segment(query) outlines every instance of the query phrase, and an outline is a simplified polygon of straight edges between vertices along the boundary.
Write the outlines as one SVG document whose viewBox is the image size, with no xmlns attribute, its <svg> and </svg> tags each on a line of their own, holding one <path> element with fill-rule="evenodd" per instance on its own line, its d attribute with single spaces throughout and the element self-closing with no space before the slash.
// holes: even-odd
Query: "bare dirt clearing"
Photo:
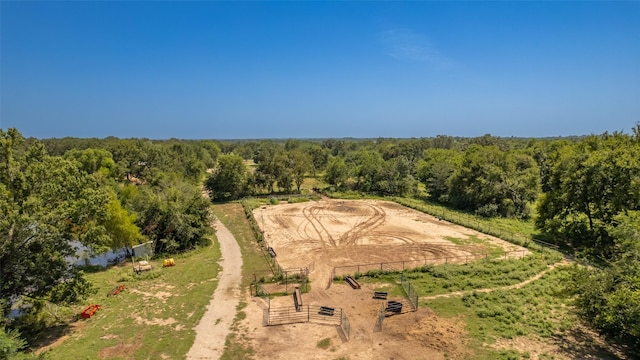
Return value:
<svg viewBox="0 0 640 360">
<path fill-rule="evenodd" d="M 306 323 L 263 327 L 263 312 L 268 306 L 264 300 L 257 298 L 250 302 L 246 310 L 247 316 L 242 326 L 250 335 L 249 342 L 260 358 L 285 359 L 295 358 L 326 359 L 345 357 L 351 359 L 464 359 L 470 357 L 464 342 L 465 332 L 463 321 L 438 317 L 428 308 L 385 318 L 382 331 L 376 326 L 382 302 L 371 295 L 383 285 L 362 284 L 362 289 L 354 290 L 343 282 L 328 286 L 335 267 L 374 263 L 407 262 L 407 267 L 438 263 L 464 261 L 480 254 L 500 250 L 518 257 L 528 254 L 527 250 L 504 241 L 436 218 L 391 202 L 370 200 L 326 200 L 262 207 L 254 210 L 254 216 L 263 231 L 265 242 L 275 250 L 278 262 L 282 268 L 298 268 L 313 264 L 311 275 L 311 292 L 302 295 L 304 305 L 325 306 L 343 309 L 350 322 L 350 337 L 347 342 L 335 326 Z M 273 298 L 269 303 L 272 308 L 294 305 L 291 296 Z M 330 345 L 325 348 L 318 344 L 325 339 Z M 390 297 L 389 300 L 404 300 Z"/>
<path fill-rule="evenodd" d="M 427 263 L 434 264 L 440 259 L 453 262 L 466 261 L 466 257 L 493 251 L 498 247 L 519 257 L 529 252 L 525 249 L 488 235 L 450 223 L 392 202 L 372 200 L 323 200 L 301 203 L 262 207 L 254 210 L 254 217 L 263 231 L 265 240 L 276 252 L 278 263 L 285 268 L 299 268 L 314 263 L 315 268 L 310 277 L 317 284 L 327 284 L 333 267 L 357 264 L 399 262 L 406 261 L 408 267 L 416 267 Z"/>
</svg>

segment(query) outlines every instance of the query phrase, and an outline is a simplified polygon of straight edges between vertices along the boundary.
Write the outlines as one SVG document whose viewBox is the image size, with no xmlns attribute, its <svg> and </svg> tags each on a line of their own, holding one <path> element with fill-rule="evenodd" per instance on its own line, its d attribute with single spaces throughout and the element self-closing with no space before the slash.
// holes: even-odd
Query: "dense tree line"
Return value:
<svg viewBox="0 0 640 360">
<path fill-rule="evenodd" d="M 554 139 L 501 138 L 488 135 L 472 138 L 437 137 L 408 139 L 245 140 L 241 141 L 120 139 L 25 139 L 14 129 L 1 133 L 0 208 L 4 217 L 0 221 L 0 270 L 2 274 L 2 304 L 5 314 L 16 295 L 65 303 L 81 295 L 87 285 L 61 260 L 70 250 L 63 245 L 70 239 L 80 241 L 96 251 L 152 240 L 160 253 L 186 250 L 206 243 L 208 204 L 201 195 L 199 185 L 202 181 L 212 200 L 227 200 L 253 195 L 301 193 L 305 179 L 312 177 L 316 186 L 329 193 L 353 192 L 366 194 L 415 197 L 486 217 L 513 217 L 533 221 L 544 239 L 598 260 L 602 267 L 598 270 L 584 268 L 576 272 L 576 282 L 571 285 L 580 314 L 595 327 L 608 334 L 629 337 L 637 346 L 640 333 L 640 291 L 638 211 L 640 207 L 640 126 L 636 126 L 630 134 L 618 133 Z M 0 333 L 8 341 L 19 341 L 12 332 Z M 36 271 L 46 272 L 46 281 L 36 282 Z M 24 260 L 37 252 L 48 255 L 32 260 Z M 51 263 L 43 264 L 43 258 L 58 253 Z M 76 280 L 75 294 L 65 290 Z"/>
<path fill-rule="evenodd" d="M 441 136 L 430 139 L 369 139 L 365 140 L 331 139 L 320 141 L 289 140 L 285 142 L 267 141 L 240 143 L 236 148 L 228 147 L 231 157 L 220 162 L 207 181 L 207 188 L 214 199 L 231 199 L 249 195 L 270 194 L 276 191 L 287 193 L 299 191 L 304 177 L 321 175 L 320 179 L 326 183 L 329 191 L 353 191 L 381 195 L 413 196 L 422 194 L 432 200 L 486 216 L 514 216 L 525 217 L 529 215 L 531 206 L 539 193 L 540 172 L 528 139 L 514 139 L 506 140 L 486 135 L 479 138 L 463 139 Z M 242 159 L 252 159 L 255 166 L 249 167 L 241 165 Z"/>
<path fill-rule="evenodd" d="M 208 244 L 209 222 L 209 202 L 202 195 L 199 185 L 207 169 L 215 166 L 220 150 L 216 143 L 209 141 L 183 141 L 173 140 L 158 142 L 141 139 L 51 139 L 47 140 L 25 139 L 16 129 L 0 130 L 0 307 L 4 316 L 0 326 L 0 358 L 5 358 L 26 344 L 19 332 L 30 334 L 44 326 L 48 320 L 41 314 L 46 305 L 66 305 L 78 301 L 91 290 L 80 269 L 69 262 L 76 254 L 75 244 L 80 243 L 96 255 L 112 249 L 125 248 L 150 240 L 155 244 L 156 253 L 173 253 Z M 8 321 L 7 314 L 18 300 L 22 306 L 23 315 L 20 319 Z"/>
<path fill-rule="evenodd" d="M 597 260 L 598 266 L 577 267 L 570 288 L 576 298 L 576 308 L 584 319 L 606 335 L 626 343 L 640 353 L 640 125 L 636 125 L 632 134 L 614 133 L 588 137 L 576 142 L 557 141 L 547 144 L 537 154 L 542 170 L 543 192 L 540 197 L 536 225 L 549 240 L 579 250 L 590 258 Z"/>
</svg>

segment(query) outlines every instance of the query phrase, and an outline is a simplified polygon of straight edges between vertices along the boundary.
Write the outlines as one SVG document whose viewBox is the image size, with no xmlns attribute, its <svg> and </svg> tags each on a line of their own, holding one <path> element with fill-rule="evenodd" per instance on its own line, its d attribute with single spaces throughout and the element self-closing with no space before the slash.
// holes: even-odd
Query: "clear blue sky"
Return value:
<svg viewBox="0 0 640 360">
<path fill-rule="evenodd" d="M 610 131 L 629 131 L 640 119 L 640 2 L 167 2 L 1 1 L 1 91 L 0 128 L 17 127 L 26 137 L 83 137 L 214 138 L 425 137 L 438 135 L 477 136 L 488 133 L 498 136 L 535 136 L 580 135 Z"/>
</svg>

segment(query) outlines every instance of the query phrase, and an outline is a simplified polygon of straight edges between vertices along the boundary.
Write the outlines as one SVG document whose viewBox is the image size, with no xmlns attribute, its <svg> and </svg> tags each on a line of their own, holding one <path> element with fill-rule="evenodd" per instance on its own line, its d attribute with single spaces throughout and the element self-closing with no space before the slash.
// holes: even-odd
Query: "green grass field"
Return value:
<svg viewBox="0 0 640 360">
<path fill-rule="evenodd" d="M 543 339 L 549 339 L 553 336 L 562 338 L 563 334 L 578 323 L 577 317 L 571 311 L 570 300 L 563 288 L 570 276 L 568 267 L 558 267 L 541 278 L 517 289 L 499 290 L 487 293 L 475 292 L 459 297 L 442 298 L 420 302 L 420 306 L 432 308 L 438 316 L 451 317 L 464 321 L 468 333 L 469 345 L 474 351 L 474 359 L 528 359 L 530 354 L 513 350 L 507 351 L 499 351 L 489 347 L 498 339 L 512 339 L 526 336 Z"/>
<path fill-rule="evenodd" d="M 87 279 L 95 286 L 95 293 L 81 305 L 67 309 L 60 309 L 59 313 L 64 315 L 79 314 L 88 304 L 98 304 L 102 307 L 89 319 L 80 319 L 61 331 L 65 340 L 45 353 L 48 359 L 93 359 L 104 357 L 147 359 L 183 359 L 196 338 L 194 329 L 203 315 L 217 284 L 220 254 L 218 242 L 214 240 L 214 245 L 173 257 L 176 263 L 174 267 L 162 268 L 162 258 L 151 262 L 155 269 L 138 275 L 134 274 L 130 263 L 87 274 Z M 213 212 L 231 231 L 240 245 L 243 258 L 243 287 L 247 289 L 255 272 L 262 272 L 269 269 L 239 203 L 213 205 Z M 242 359 L 250 357 L 254 350 L 245 346 L 242 338 L 247 336 L 239 333 L 237 323 L 245 317 L 244 310 L 246 303 L 240 303 L 232 330 L 227 340 L 223 359 Z M 125 285 L 126 289 L 118 295 L 106 296 L 117 285 Z"/>
<path fill-rule="evenodd" d="M 507 286 L 517 284 L 526 280 L 547 269 L 548 265 L 561 261 L 561 256 L 556 253 L 546 253 L 529 255 L 523 259 L 489 260 L 480 260 L 466 264 L 428 265 L 405 272 L 406 278 L 411 282 L 420 297 L 449 293 L 459 291 Z M 358 281 L 374 283 L 379 282 L 386 282 L 393 283 L 399 279 L 400 273 L 385 271 L 370 271 L 363 274 L 357 274 Z"/>
<path fill-rule="evenodd" d="M 96 292 L 82 305 L 70 309 L 78 315 L 88 304 L 98 304 L 102 307 L 90 319 L 81 319 L 71 325 L 71 329 L 64 342 L 48 351 L 46 355 L 51 359 L 94 359 L 107 356 L 119 358 L 154 359 L 166 358 L 177 359 L 184 358 L 196 337 L 193 330 L 203 315 L 217 284 L 216 278 L 219 271 L 218 261 L 220 257 L 218 244 L 216 240 L 212 246 L 193 251 L 187 254 L 174 256 L 176 266 L 163 268 L 161 260 L 152 261 L 153 270 L 138 275 L 134 274 L 130 263 L 87 274 L 87 279 L 94 285 Z M 126 290 L 114 296 L 106 296 L 117 285 L 126 285 Z"/>
</svg>

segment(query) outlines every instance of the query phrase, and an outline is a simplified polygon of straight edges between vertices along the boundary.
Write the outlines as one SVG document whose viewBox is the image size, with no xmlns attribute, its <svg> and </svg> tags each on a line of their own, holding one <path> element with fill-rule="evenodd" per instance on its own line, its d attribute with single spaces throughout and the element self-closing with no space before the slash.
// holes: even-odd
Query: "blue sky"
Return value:
<svg viewBox="0 0 640 360">
<path fill-rule="evenodd" d="M 157 2 L 58 2 L 0 1 L 0 51 L 0 128 L 17 127 L 24 135 L 42 138 L 70 136 L 83 137 L 214 138 L 428 137 L 437 135 L 468 136 L 485 135 L 535 137 L 629 131 L 640 118 L 640 2 Z"/>
</svg>

